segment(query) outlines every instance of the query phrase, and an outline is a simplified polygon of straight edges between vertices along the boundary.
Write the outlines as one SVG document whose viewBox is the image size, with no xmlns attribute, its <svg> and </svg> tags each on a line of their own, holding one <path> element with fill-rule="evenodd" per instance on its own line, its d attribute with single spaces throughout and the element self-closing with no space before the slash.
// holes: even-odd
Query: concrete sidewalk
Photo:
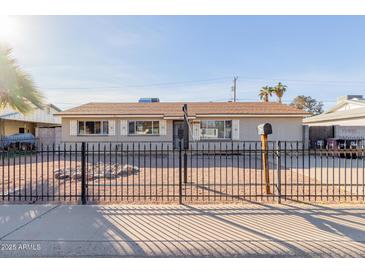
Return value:
<svg viewBox="0 0 365 274">
<path fill-rule="evenodd" d="M 183 206 L 173 205 L 141 205 L 89 206 L 47 205 L 0 205 L 0 257 L 84 257 L 88 256 L 101 257 L 268 257 L 365 257 L 365 205 L 317 205 L 313 206 L 294 204 L 287 205 L 249 204 L 234 205 L 187 205 Z"/>
</svg>

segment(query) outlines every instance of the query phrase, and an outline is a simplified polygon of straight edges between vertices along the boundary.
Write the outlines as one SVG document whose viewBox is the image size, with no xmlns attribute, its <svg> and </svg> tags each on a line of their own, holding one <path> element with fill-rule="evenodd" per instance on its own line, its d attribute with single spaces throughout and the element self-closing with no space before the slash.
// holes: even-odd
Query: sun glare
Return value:
<svg viewBox="0 0 365 274">
<path fill-rule="evenodd" d="M 6 16 L 0 15 L 0 43 L 3 42 L 12 42 L 13 38 L 15 38 L 17 29 L 17 26 L 15 18 L 10 16 Z"/>
</svg>

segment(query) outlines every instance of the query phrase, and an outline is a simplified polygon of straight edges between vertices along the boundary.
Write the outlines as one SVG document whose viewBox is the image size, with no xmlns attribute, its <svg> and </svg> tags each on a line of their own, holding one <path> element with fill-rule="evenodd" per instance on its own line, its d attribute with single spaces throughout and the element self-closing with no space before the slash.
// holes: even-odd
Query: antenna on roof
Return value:
<svg viewBox="0 0 365 274">
<path fill-rule="evenodd" d="M 233 91 L 233 102 L 236 102 L 237 100 L 237 81 L 238 77 L 236 75 L 233 80 L 232 93 Z"/>
</svg>

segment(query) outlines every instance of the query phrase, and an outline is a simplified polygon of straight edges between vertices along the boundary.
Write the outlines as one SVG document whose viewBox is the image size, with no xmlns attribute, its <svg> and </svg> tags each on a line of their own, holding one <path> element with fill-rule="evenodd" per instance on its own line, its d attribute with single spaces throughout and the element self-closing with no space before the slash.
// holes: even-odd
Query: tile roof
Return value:
<svg viewBox="0 0 365 274">
<path fill-rule="evenodd" d="M 300 115 L 305 116 L 309 115 L 308 113 L 291 106 L 283 104 L 271 102 L 187 102 L 189 116 L 204 115 Z M 58 114 L 62 116 L 73 115 L 147 115 L 162 115 L 165 117 L 169 117 L 182 116 L 182 108 L 185 102 L 160 102 L 156 103 L 89 103 L 73 108 L 64 111 Z"/>
</svg>

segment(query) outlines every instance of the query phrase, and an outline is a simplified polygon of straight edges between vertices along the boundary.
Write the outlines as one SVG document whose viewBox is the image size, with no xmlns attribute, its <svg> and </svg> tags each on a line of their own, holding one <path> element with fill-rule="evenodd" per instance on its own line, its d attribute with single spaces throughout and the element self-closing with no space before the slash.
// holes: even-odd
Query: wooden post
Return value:
<svg viewBox="0 0 365 274">
<path fill-rule="evenodd" d="M 267 134 L 263 134 L 262 136 L 261 134 L 262 149 L 262 153 L 263 169 L 265 181 L 266 189 L 266 194 L 271 194 L 270 185 L 269 171 L 268 158 L 268 138 Z"/>
</svg>

